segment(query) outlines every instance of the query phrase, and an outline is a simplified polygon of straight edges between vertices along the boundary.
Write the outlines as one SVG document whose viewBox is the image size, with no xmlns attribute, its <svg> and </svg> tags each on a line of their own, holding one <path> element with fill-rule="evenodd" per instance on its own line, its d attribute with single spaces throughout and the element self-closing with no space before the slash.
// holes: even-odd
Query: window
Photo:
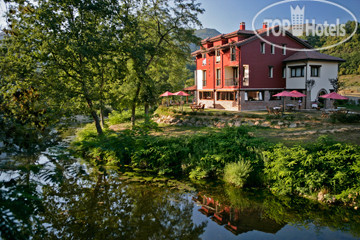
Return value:
<svg viewBox="0 0 360 240">
<path fill-rule="evenodd" d="M 199 96 L 200 100 L 213 100 L 213 96 L 214 96 L 213 92 L 207 91 L 209 92 L 199 92 Z"/>
<path fill-rule="evenodd" d="M 261 42 L 260 49 L 261 53 L 264 54 L 265 54 L 265 43 L 263 42 Z"/>
<path fill-rule="evenodd" d="M 235 100 L 236 92 L 217 92 L 217 100 L 222 101 L 233 101 Z"/>
<path fill-rule="evenodd" d="M 304 66 L 299 66 L 301 67 L 291 67 L 291 77 L 304 77 Z"/>
<path fill-rule="evenodd" d="M 216 84 L 218 87 L 221 83 L 221 69 L 216 69 Z"/>
<path fill-rule="evenodd" d="M 249 65 L 243 65 L 243 75 L 244 73 L 243 82 L 243 86 L 249 86 Z"/>
<path fill-rule="evenodd" d="M 217 63 L 221 61 L 220 50 L 216 50 L 216 61 Z"/>
<path fill-rule="evenodd" d="M 235 46 L 232 46 L 231 49 L 231 61 L 236 61 L 236 50 Z"/>
<path fill-rule="evenodd" d="M 271 45 L 271 54 L 275 54 L 275 46 L 273 45 Z"/>
<path fill-rule="evenodd" d="M 207 76 L 206 75 L 206 71 L 203 71 L 203 86 L 206 86 L 207 84 L 207 80 L 206 82 Z"/>
<path fill-rule="evenodd" d="M 207 62 L 206 59 L 206 53 L 202 54 L 203 61 L 202 59 L 202 65 L 205 66 Z"/>
<path fill-rule="evenodd" d="M 269 66 L 269 78 L 273 78 L 273 74 L 274 68 L 273 66 Z"/>
<path fill-rule="evenodd" d="M 282 77 L 285 78 L 286 78 L 286 77 L 287 73 L 286 75 L 287 68 L 285 67 L 283 67 L 282 73 Z"/>
<path fill-rule="evenodd" d="M 320 77 L 320 67 L 322 66 L 311 66 L 311 77 Z"/>
<path fill-rule="evenodd" d="M 287 51 L 287 46 L 288 45 L 284 44 L 281 46 L 283 47 L 282 52 L 283 55 L 286 55 Z"/>
<path fill-rule="evenodd" d="M 283 91 L 277 90 L 272 90 L 274 91 L 269 91 L 270 97 L 270 101 L 279 100 L 281 100 L 281 97 L 276 97 L 272 96 L 275 95 Z"/>
<path fill-rule="evenodd" d="M 233 67 L 233 76 L 234 80 L 237 80 L 238 78 L 238 67 Z"/>
<path fill-rule="evenodd" d="M 263 101 L 264 91 L 246 91 L 245 94 L 245 101 Z"/>
</svg>

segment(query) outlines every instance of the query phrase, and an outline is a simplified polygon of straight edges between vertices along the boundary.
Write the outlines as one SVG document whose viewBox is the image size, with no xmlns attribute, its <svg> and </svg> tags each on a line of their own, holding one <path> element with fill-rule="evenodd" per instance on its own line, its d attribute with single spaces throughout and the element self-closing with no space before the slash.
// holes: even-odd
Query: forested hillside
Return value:
<svg viewBox="0 0 360 240">
<path fill-rule="evenodd" d="M 203 28 L 205 29 L 200 29 L 195 31 L 195 35 L 201 39 L 204 39 L 209 37 L 213 37 L 218 35 L 221 34 L 220 32 L 215 29 Z M 191 44 L 190 49 L 191 47 L 191 52 L 193 52 L 199 49 L 201 47 L 194 44 Z"/>
<path fill-rule="evenodd" d="M 340 65 L 339 74 L 342 75 L 360 75 L 360 30 L 358 27 L 357 33 L 348 41 L 333 48 L 326 50 L 322 51 L 323 53 L 342 58 L 347 61 Z M 321 37 L 306 37 L 306 40 L 313 46 L 317 48 L 319 47 L 328 46 L 332 45 L 338 42 L 344 38 L 334 37 L 328 37 L 325 36 Z M 355 22 L 349 21 L 346 25 L 346 33 L 349 35 L 354 31 L 355 27 Z"/>
</svg>

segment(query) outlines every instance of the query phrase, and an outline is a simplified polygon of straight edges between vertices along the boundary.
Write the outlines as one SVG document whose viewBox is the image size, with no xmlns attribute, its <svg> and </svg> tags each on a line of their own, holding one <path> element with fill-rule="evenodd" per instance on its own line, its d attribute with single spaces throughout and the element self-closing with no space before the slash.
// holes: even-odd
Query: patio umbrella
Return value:
<svg viewBox="0 0 360 240">
<path fill-rule="evenodd" d="M 294 97 L 296 96 L 292 93 L 287 91 L 283 91 L 283 92 L 273 95 L 273 96 L 278 97 L 282 97 L 283 99 L 283 113 L 285 109 L 285 97 Z"/>
<path fill-rule="evenodd" d="M 182 96 L 190 96 L 190 95 L 182 91 L 180 91 L 175 93 L 172 95 L 181 96 L 181 103 L 182 101 Z M 181 105 L 181 111 L 182 109 L 182 103 Z"/>
<path fill-rule="evenodd" d="M 295 90 L 289 93 L 293 94 L 296 98 L 305 97 L 306 95 L 299 92 Z"/>
<path fill-rule="evenodd" d="M 341 95 L 336 93 L 337 92 L 331 92 L 333 93 L 323 95 L 318 97 L 326 99 L 341 100 L 347 100 L 349 99 Z M 325 107 L 326 109 L 326 105 L 325 103 Z"/>
<path fill-rule="evenodd" d="M 162 97 L 168 97 L 174 95 L 174 94 L 168 91 L 159 96 Z M 169 106 L 169 97 L 168 99 L 167 106 Z"/>
<path fill-rule="evenodd" d="M 319 97 L 327 99 L 342 100 L 348 100 L 348 98 L 336 93 L 337 92 L 333 92 L 329 94 L 327 94 L 320 96 Z"/>
</svg>

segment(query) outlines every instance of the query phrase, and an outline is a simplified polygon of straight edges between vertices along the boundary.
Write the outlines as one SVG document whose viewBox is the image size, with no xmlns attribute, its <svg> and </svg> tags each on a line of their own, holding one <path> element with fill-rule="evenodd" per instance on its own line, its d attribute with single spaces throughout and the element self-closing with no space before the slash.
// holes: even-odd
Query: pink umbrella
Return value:
<svg viewBox="0 0 360 240">
<path fill-rule="evenodd" d="M 179 102 L 182 103 L 182 96 L 188 96 L 190 95 L 182 91 L 180 91 L 175 93 L 172 95 L 181 96 L 181 101 Z M 181 105 L 181 111 L 183 109 L 182 104 Z"/>
<path fill-rule="evenodd" d="M 335 92 L 331 92 L 333 93 L 327 94 L 320 96 L 319 97 L 327 99 L 342 100 L 347 100 L 349 99 L 345 97 L 340 95 Z M 325 105 L 326 107 L 326 104 Z"/>
<path fill-rule="evenodd" d="M 174 94 L 168 91 L 159 96 L 162 97 L 167 97 L 174 95 Z M 169 105 L 169 99 L 168 97 L 167 105 L 168 107 Z"/>
<path fill-rule="evenodd" d="M 166 97 L 174 95 L 174 94 L 168 91 L 159 96 L 162 97 Z"/>
<path fill-rule="evenodd" d="M 337 92 L 332 92 L 332 93 L 320 96 L 318 97 L 330 99 L 341 100 L 347 100 L 349 99 L 345 97 L 336 93 Z"/>
<path fill-rule="evenodd" d="M 307 96 L 295 90 L 291 92 L 290 93 L 294 95 L 294 97 L 298 98 Z"/>
<path fill-rule="evenodd" d="M 275 95 L 272 96 L 279 97 L 294 97 L 294 94 L 291 93 L 287 91 L 284 91 Z"/>
<path fill-rule="evenodd" d="M 172 95 L 181 96 L 190 96 L 190 95 L 182 91 L 180 91 L 175 93 Z"/>
<path fill-rule="evenodd" d="M 285 109 L 285 97 L 294 97 L 294 94 L 287 91 L 283 91 L 283 92 L 273 95 L 273 96 L 278 97 L 283 97 L 283 113 Z"/>
</svg>

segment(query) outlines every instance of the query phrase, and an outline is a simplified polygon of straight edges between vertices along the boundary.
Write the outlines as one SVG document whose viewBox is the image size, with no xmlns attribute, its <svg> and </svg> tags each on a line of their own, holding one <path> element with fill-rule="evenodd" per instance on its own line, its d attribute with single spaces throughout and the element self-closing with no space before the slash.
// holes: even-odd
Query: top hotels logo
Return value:
<svg viewBox="0 0 360 240">
<path fill-rule="evenodd" d="M 340 5 L 326 0 L 285 0 L 270 5 L 258 12 L 254 18 L 252 24 L 253 29 L 256 29 L 255 24 L 256 20 L 261 21 L 267 25 L 267 29 L 266 36 L 255 31 L 255 34 L 265 42 L 279 48 L 283 48 L 283 46 L 277 45 L 264 38 L 270 35 L 278 36 L 282 35 L 284 36 L 289 32 L 298 37 L 318 36 L 316 37 L 337 37 L 341 40 L 330 46 L 326 46 L 315 50 L 323 50 L 331 48 L 350 40 L 356 32 L 358 27 L 357 23 L 357 19 L 351 11 Z M 356 23 L 355 29 L 351 34 L 347 34 L 345 24 L 341 23 L 340 17 L 336 17 L 336 14 L 332 14 L 333 18 L 322 21 L 316 20 L 322 17 L 319 4 L 325 4 L 335 8 L 339 11 L 344 11 L 345 15 L 349 15 Z M 280 7 L 283 13 L 284 5 L 286 10 L 286 4 L 290 5 L 288 9 L 289 9 L 291 19 L 286 17 L 282 18 L 262 18 L 259 16 L 271 13 L 271 11 L 279 13 Z M 306 6 L 307 2 L 312 4 L 316 3 L 319 10 L 314 17 L 310 19 L 306 18 L 306 9 L 309 8 L 314 15 L 314 10 L 313 6 Z M 286 48 L 295 51 L 315 51 L 312 49 L 296 49 Z"/>
<path fill-rule="evenodd" d="M 291 21 L 293 28 L 292 27 L 293 33 L 292 31 L 293 35 L 297 36 L 301 36 L 303 35 L 304 25 L 305 9 L 305 5 L 301 10 L 299 6 L 298 6 L 294 9 L 291 5 Z"/>
</svg>

